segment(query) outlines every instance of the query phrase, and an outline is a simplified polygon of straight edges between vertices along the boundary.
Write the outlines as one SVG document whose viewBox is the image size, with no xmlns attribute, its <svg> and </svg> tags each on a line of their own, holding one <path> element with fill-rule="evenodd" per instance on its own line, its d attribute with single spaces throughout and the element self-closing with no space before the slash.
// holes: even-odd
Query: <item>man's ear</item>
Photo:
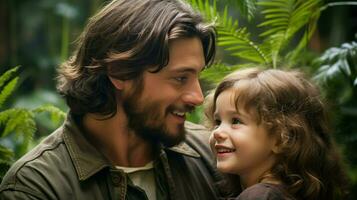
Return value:
<svg viewBox="0 0 357 200">
<path fill-rule="evenodd" d="M 124 82 L 125 81 L 121 80 L 108 76 L 110 80 L 114 86 L 117 90 L 123 90 L 124 88 Z"/>
</svg>

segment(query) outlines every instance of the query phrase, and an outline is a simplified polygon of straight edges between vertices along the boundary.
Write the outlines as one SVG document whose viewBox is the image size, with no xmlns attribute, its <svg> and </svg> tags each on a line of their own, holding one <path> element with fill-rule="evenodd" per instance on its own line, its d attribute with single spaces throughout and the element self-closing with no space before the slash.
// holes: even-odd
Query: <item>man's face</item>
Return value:
<svg viewBox="0 0 357 200">
<path fill-rule="evenodd" d="M 183 140 L 185 136 L 184 122 L 185 122 L 186 113 L 192 111 L 195 106 L 202 104 L 204 98 L 200 86 L 198 78 L 200 72 L 204 68 L 205 62 L 201 41 L 197 38 L 187 38 L 183 39 L 178 39 L 170 41 L 169 48 L 169 64 L 157 73 L 152 73 L 148 71 L 144 72 L 141 81 L 136 82 L 132 81 L 130 95 L 124 94 L 122 104 L 125 112 L 128 118 L 128 127 L 133 130 L 137 134 L 145 139 L 163 143 L 166 146 L 172 146 L 177 144 Z"/>
</svg>

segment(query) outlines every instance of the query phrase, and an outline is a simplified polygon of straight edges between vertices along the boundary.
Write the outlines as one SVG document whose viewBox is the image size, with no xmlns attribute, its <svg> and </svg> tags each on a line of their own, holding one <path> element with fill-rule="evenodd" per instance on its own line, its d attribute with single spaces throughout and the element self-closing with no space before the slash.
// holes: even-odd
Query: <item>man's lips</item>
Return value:
<svg viewBox="0 0 357 200">
<path fill-rule="evenodd" d="M 173 115 L 182 119 L 185 119 L 186 118 L 186 114 L 192 112 L 194 109 L 194 107 L 190 106 L 185 106 L 181 107 L 173 107 L 168 110 L 170 110 L 169 113 Z"/>
</svg>

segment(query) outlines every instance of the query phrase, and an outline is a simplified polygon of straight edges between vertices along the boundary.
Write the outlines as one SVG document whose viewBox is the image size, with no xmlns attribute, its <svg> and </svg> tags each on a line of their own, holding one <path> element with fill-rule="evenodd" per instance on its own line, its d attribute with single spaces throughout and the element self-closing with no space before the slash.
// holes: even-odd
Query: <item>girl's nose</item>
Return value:
<svg viewBox="0 0 357 200">
<path fill-rule="evenodd" d="M 226 139 L 227 139 L 228 136 L 224 130 L 221 130 L 223 129 L 219 127 L 218 129 L 217 127 L 217 129 L 213 131 L 213 136 L 216 141 L 222 141 Z"/>
</svg>

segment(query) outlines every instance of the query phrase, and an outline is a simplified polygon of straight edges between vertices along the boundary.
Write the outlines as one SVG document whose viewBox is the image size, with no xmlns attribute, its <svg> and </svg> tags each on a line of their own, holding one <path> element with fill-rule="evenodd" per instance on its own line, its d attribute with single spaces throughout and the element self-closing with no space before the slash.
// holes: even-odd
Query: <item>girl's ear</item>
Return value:
<svg viewBox="0 0 357 200">
<path fill-rule="evenodd" d="M 273 153 L 278 154 L 281 152 L 281 146 L 277 143 L 275 143 L 272 148 Z"/>
<path fill-rule="evenodd" d="M 123 90 L 124 88 L 124 81 L 122 80 L 116 79 L 112 77 L 108 76 L 111 82 L 117 90 Z"/>
<path fill-rule="evenodd" d="M 281 153 L 281 146 L 282 142 L 279 136 L 275 136 L 272 142 L 272 146 L 271 149 L 273 153 L 277 154 Z"/>
</svg>

